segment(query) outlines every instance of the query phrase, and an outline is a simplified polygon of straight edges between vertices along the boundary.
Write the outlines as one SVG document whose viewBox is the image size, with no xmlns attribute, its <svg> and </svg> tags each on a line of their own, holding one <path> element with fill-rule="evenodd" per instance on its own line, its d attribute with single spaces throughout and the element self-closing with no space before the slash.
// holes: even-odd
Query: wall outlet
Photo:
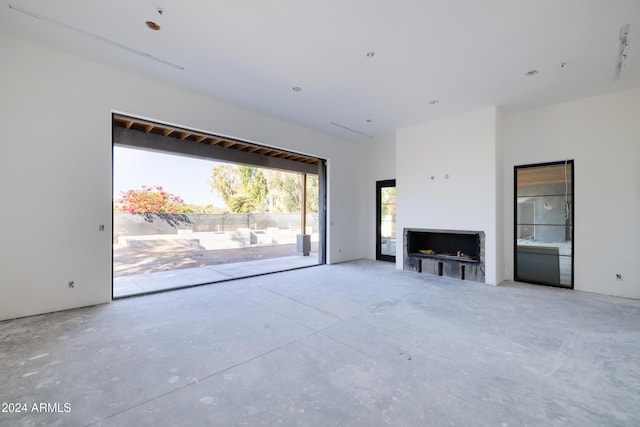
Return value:
<svg viewBox="0 0 640 427">
<path fill-rule="evenodd" d="M 616 275 L 616 279 L 619 280 L 623 280 L 623 275 L 621 273 L 617 273 Z"/>
<path fill-rule="evenodd" d="M 74 288 L 75 286 L 75 282 L 73 281 L 69 281 L 68 284 L 68 288 Z"/>
</svg>

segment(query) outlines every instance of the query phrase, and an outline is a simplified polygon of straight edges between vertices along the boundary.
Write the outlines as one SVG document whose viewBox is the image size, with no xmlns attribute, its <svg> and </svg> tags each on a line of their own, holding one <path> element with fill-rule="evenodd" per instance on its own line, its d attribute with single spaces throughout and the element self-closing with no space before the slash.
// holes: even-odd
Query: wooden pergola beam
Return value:
<svg viewBox="0 0 640 427">
<path fill-rule="evenodd" d="M 304 235 L 306 234 L 306 219 L 307 191 L 306 186 L 307 188 L 307 174 L 303 172 L 302 177 L 302 190 L 301 205 L 302 203 L 301 210 L 301 234 Z"/>
<path fill-rule="evenodd" d="M 113 115 L 113 127 L 138 131 L 149 134 L 154 134 L 178 140 L 191 141 L 205 145 L 219 146 L 230 150 L 269 157 L 276 159 L 288 160 L 302 164 L 313 165 L 319 165 L 318 160 L 311 157 L 289 152 L 282 150 L 259 146 L 228 138 L 204 134 L 163 124 L 151 122 L 126 116 Z M 306 170 L 304 166 L 301 170 Z"/>
</svg>

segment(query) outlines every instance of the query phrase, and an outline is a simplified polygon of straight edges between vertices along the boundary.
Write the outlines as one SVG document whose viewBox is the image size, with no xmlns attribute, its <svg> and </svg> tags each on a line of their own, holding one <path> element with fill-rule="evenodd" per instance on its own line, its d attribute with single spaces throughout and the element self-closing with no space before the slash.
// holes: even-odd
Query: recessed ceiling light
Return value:
<svg viewBox="0 0 640 427">
<path fill-rule="evenodd" d="M 435 99 L 428 102 L 430 103 L 428 104 L 435 105 L 439 103 L 439 100 Z"/>
<path fill-rule="evenodd" d="M 371 51 L 369 52 L 365 55 L 369 58 L 371 58 L 375 56 L 375 52 Z"/>
<path fill-rule="evenodd" d="M 148 28 L 152 30 L 156 31 L 160 30 L 161 27 L 159 25 L 152 21 L 146 21 L 145 23 Z"/>
<path fill-rule="evenodd" d="M 298 92 L 302 91 L 302 88 L 298 86 L 296 86 L 292 88 L 293 91 Z"/>
<path fill-rule="evenodd" d="M 532 69 L 525 73 L 525 76 L 533 76 L 539 73 L 539 70 L 535 69 Z"/>
</svg>

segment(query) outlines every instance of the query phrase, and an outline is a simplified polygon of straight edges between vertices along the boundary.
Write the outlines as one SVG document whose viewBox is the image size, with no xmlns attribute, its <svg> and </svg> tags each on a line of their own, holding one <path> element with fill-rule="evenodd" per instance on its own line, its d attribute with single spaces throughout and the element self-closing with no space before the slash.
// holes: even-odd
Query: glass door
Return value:
<svg viewBox="0 0 640 427">
<path fill-rule="evenodd" d="M 395 262 L 396 250 L 396 184 L 395 180 L 376 181 L 376 259 L 384 261 Z"/>
<path fill-rule="evenodd" d="M 514 242 L 515 254 L 514 279 L 518 281 L 569 288 L 573 288 L 573 240 L 574 232 L 573 221 L 574 217 L 573 194 L 573 160 L 558 162 L 518 166 L 514 169 L 515 191 L 514 219 L 515 218 Z"/>
</svg>

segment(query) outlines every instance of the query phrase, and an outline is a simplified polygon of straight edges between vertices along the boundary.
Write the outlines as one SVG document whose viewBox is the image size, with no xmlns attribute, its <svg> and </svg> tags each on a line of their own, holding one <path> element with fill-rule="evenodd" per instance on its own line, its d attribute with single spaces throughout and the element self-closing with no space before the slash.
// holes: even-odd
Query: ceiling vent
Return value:
<svg viewBox="0 0 640 427">
<path fill-rule="evenodd" d="M 615 73 L 614 77 L 616 80 L 619 79 L 626 65 L 627 60 L 628 56 L 629 44 L 630 24 L 627 24 L 621 27 L 619 37 L 619 44 L 617 60 Z"/>
</svg>

